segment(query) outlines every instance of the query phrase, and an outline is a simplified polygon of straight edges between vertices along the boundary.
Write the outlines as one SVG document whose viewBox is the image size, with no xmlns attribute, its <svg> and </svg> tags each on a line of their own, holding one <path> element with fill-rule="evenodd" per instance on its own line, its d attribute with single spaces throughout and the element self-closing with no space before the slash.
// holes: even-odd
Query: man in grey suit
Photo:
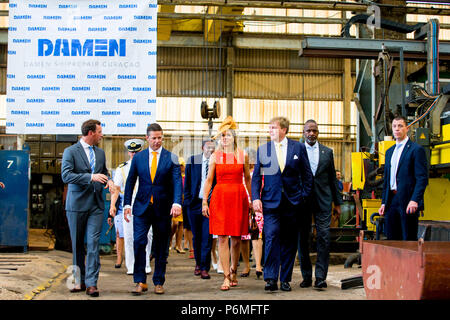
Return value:
<svg viewBox="0 0 450 320">
<path fill-rule="evenodd" d="M 317 259 L 315 269 L 315 281 L 314 288 L 319 289 L 327 288 L 326 280 L 329 261 L 329 251 L 330 237 L 329 232 L 331 219 L 332 201 L 335 205 L 335 211 L 340 215 L 340 206 L 342 203 L 342 197 L 339 191 L 334 164 L 333 150 L 317 142 L 319 132 L 317 123 L 313 120 L 309 120 L 305 123 L 304 132 L 305 144 L 313 176 L 313 187 L 309 198 L 307 199 L 306 210 L 300 214 L 299 233 L 299 241 L 298 252 L 303 280 L 299 286 L 303 288 L 312 286 L 312 267 L 309 254 L 309 240 L 311 228 L 311 220 L 313 215 L 314 217 L 316 231 L 317 253 Z"/>
<path fill-rule="evenodd" d="M 84 122 L 81 129 L 82 137 L 79 142 L 65 149 L 63 154 L 61 174 L 63 182 L 68 185 L 65 208 L 69 226 L 72 246 L 75 285 L 69 292 L 78 292 L 86 290 L 86 294 L 93 297 L 99 297 L 97 285 L 100 267 L 99 246 L 99 241 L 102 225 L 104 208 L 103 187 L 113 189 L 113 182 L 109 178 L 104 151 L 96 146 L 103 137 L 100 121 L 91 119 Z M 87 252 L 85 252 L 84 241 L 86 235 L 87 243 Z"/>
</svg>

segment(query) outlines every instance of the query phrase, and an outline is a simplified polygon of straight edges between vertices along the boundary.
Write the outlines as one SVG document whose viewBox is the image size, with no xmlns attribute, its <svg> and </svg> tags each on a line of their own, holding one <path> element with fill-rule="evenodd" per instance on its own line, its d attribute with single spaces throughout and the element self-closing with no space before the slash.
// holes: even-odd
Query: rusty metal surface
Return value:
<svg viewBox="0 0 450 320">
<path fill-rule="evenodd" d="M 450 242 L 426 242 L 420 241 L 364 241 L 359 245 L 362 256 L 362 268 L 365 291 L 368 299 L 375 300 L 411 300 L 434 299 L 450 299 Z"/>
<path fill-rule="evenodd" d="M 450 221 L 435 221 L 423 220 L 419 222 L 419 231 L 418 233 L 420 238 L 422 238 L 426 241 L 450 241 Z"/>
</svg>

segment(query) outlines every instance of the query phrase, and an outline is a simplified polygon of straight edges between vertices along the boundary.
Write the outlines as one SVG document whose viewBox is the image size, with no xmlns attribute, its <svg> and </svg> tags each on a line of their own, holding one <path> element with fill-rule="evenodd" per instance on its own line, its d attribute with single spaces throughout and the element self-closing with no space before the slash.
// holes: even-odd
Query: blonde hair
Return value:
<svg viewBox="0 0 450 320">
<path fill-rule="evenodd" d="M 287 128 L 286 129 L 286 134 L 287 134 L 289 130 L 289 126 L 290 122 L 288 118 L 280 116 L 276 117 L 275 117 L 270 120 L 269 123 L 272 123 L 277 122 L 279 125 L 281 129 Z"/>
</svg>

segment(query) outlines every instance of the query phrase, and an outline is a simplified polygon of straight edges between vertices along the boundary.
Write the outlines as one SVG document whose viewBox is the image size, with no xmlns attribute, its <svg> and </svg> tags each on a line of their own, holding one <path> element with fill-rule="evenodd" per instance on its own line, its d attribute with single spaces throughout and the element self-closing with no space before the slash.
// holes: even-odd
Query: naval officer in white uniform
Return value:
<svg viewBox="0 0 450 320">
<path fill-rule="evenodd" d="M 124 144 L 128 151 L 129 160 L 121 164 L 116 168 L 113 180 L 115 187 L 115 191 L 111 197 L 111 205 L 110 214 L 112 217 L 116 216 L 116 208 L 115 204 L 118 198 L 120 198 L 120 208 L 117 214 L 115 221 L 117 220 L 119 227 L 116 226 L 116 229 L 123 227 L 125 255 L 125 262 L 127 270 L 127 274 L 132 275 L 134 272 L 134 259 L 133 236 L 133 215 L 129 216 L 129 222 L 124 221 L 123 208 L 123 196 L 125 188 L 125 184 L 127 179 L 132 159 L 136 153 L 142 150 L 145 142 L 140 139 L 129 139 Z M 148 241 L 146 249 L 146 274 L 151 273 L 150 258 L 152 243 L 152 228 L 150 228 L 148 234 Z M 133 194 L 132 203 L 134 201 L 138 187 L 139 181 L 137 181 Z"/>
</svg>

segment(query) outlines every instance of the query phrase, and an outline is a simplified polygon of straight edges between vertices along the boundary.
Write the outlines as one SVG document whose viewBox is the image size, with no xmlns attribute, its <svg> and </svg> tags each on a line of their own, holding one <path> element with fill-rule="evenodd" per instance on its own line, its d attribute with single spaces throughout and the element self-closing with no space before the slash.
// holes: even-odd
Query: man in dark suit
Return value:
<svg viewBox="0 0 450 320">
<path fill-rule="evenodd" d="M 203 153 L 196 155 L 190 157 L 186 166 L 184 188 L 184 207 L 187 208 L 187 213 L 193 235 L 194 254 L 196 263 L 194 274 L 202 279 L 210 279 L 209 273 L 211 261 L 211 256 L 212 236 L 209 232 L 209 218 L 202 215 L 202 205 L 204 184 L 208 173 L 209 161 L 211 155 L 215 148 L 214 141 L 210 139 L 202 141 L 202 147 Z"/>
<path fill-rule="evenodd" d="M 291 291 L 290 283 L 297 249 L 297 240 L 298 232 L 297 227 L 298 217 L 301 213 L 301 206 L 311 190 L 312 182 L 312 175 L 307 156 L 305 146 L 297 141 L 285 138 L 289 128 L 289 120 L 283 117 L 277 117 L 270 120 L 269 131 L 271 141 L 259 147 L 257 153 L 257 158 L 253 173 L 251 190 L 254 210 L 263 213 L 264 221 L 264 249 L 265 253 L 264 266 L 264 279 L 266 283 L 265 290 L 273 291 L 278 289 L 277 281 L 279 277 L 282 291 Z M 263 177 L 264 179 L 264 186 L 261 191 Z"/>
<path fill-rule="evenodd" d="M 99 248 L 99 240 L 102 226 L 104 206 L 103 193 L 103 185 L 107 184 L 111 192 L 114 186 L 112 180 L 109 180 L 104 151 L 96 146 L 103 137 L 101 123 L 96 120 L 87 120 L 81 125 L 82 137 L 79 142 L 65 149 L 63 154 L 61 171 L 62 181 L 68 185 L 65 207 L 71 236 L 72 246 L 75 281 L 75 286 L 69 291 L 78 292 L 86 290 L 86 294 L 95 297 L 99 296 L 97 285 L 100 267 Z M 87 256 L 84 247 L 85 235 L 87 242 Z"/>
<path fill-rule="evenodd" d="M 309 238 L 311 229 L 312 215 L 314 217 L 316 232 L 317 254 L 317 259 L 315 267 L 315 288 L 322 289 L 327 287 L 326 280 L 329 262 L 329 254 L 330 236 L 329 232 L 331 220 L 332 202 L 335 206 L 334 209 L 339 215 L 342 202 L 342 197 L 339 190 L 334 163 L 333 151 L 329 148 L 317 142 L 319 132 L 317 123 L 313 120 L 309 120 L 305 123 L 303 132 L 305 140 L 305 144 L 311 169 L 313 174 L 313 186 L 311 194 L 306 203 L 306 210 L 301 215 L 299 226 L 299 248 L 298 252 L 303 280 L 299 287 L 305 288 L 312 286 L 312 267 L 309 254 Z"/>
<path fill-rule="evenodd" d="M 384 177 L 384 181 L 382 197 L 382 204 L 379 210 L 379 214 L 385 217 L 385 233 L 388 240 L 417 240 L 419 212 L 424 209 L 424 194 L 428 181 L 428 169 L 426 155 L 424 148 L 409 139 L 407 134 L 409 129 L 406 123 L 406 118 L 399 116 L 393 119 L 392 126 L 393 135 L 396 140 L 396 144 L 387 150 L 385 158 Z"/>
<path fill-rule="evenodd" d="M 181 214 L 182 192 L 182 179 L 178 157 L 162 147 L 163 137 L 163 130 L 158 123 L 148 125 L 146 138 L 149 144 L 149 148 L 135 155 L 132 161 L 125 187 L 124 202 L 124 218 L 128 223 L 128 217 L 131 213 L 131 206 L 133 191 L 137 179 L 139 178 L 139 185 L 133 206 L 134 252 L 135 256 L 134 275 L 136 286 L 132 294 L 139 295 L 148 290 L 145 273 L 147 236 L 150 226 L 153 228 L 153 242 L 155 262 L 153 281 L 155 288 L 154 293 L 163 294 L 167 259 L 166 251 L 168 244 L 171 227 L 171 218 Z"/>
</svg>

